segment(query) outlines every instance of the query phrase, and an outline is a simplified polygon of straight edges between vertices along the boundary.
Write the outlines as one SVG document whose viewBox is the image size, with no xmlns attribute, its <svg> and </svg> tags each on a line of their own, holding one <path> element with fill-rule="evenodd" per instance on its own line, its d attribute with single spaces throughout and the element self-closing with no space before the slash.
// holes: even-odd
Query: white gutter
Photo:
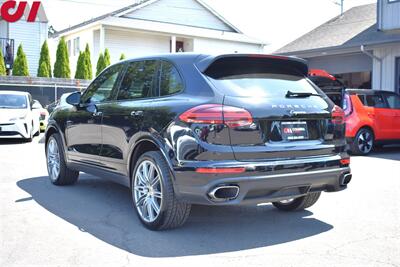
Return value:
<svg viewBox="0 0 400 267">
<path fill-rule="evenodd" d="M 383 59 L 376 56 L 370 52 L 365 50 L 365 46 L 363 45 L 361 45 L 360 49 L 362 53 L 363 53 L 373 59 L 377 60 L 379 63 L 380 67 L 380 71 L 379 90 L 383 90 L 382 85 L 383 69 L 383 65 L 382 63 Z"/>
</svg>

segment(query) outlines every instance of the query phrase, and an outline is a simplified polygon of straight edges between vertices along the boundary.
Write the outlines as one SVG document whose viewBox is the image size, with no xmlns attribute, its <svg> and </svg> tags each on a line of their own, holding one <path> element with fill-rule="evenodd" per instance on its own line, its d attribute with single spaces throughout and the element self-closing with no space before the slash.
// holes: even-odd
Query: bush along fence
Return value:
<svg viewBox="0 0 400 267">
<path fill-rule="evenodd" d="M 7 90 L 29 92 L 34 99 L 38 100 L 41 104 L 45 106 L 58 100 L 63 94 L 72 92 L 77 91 L 82 91 L 87 88 L 87 87 L 91 81 L 89 80 L 72 79 L 54 78 L 21 77 L 11 76 L 0 76 L 0 90 Z"/>
</svg>

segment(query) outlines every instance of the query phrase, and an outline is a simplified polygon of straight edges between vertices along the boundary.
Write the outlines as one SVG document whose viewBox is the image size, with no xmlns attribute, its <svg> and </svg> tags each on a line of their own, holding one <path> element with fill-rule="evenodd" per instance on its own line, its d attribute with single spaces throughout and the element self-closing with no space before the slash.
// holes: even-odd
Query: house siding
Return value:
<svg viewBox="0 0 400 267">
<path fill-rule="evenodd" d="M 396 58 L 400 57 L 400 43 L 384 46 L 382 46 L 374 49 L 374 55 L 382 60 L 380 61 L 374 58 L 373 79 L 373 89 L 380 90 L 395 91 L 395 86 Z"/>
<path fill-rule="evenodd" d="M 235 32 L 235 30 L 230 27 L 195 0 L 161 0 L 125 15 L 122 17 L 155 21 L 197 27 L 224 31 Z"/>
<path fill-rule="evenodd" d="M 34 23 L 28 23 L 22 20 L 21 21 L 14 23 L 9 24 L 9 38 L 15 40 L 15 56 L 16 58 L 17 49 L 20 44 L 22 44 L 25 53 L 27 57 L 29 72 L 31 76 L 36 76 L 38 68 L 41 47 L 44 42 L 47 38 L 48 31 L 47 27 L 47 23 L 42 23 L 38 22 Z"/>
<path fill-rule="evenodd" d="M 111 57 L 111 62 L 114 63 L 118 62 L 121 54 L 123 53 L 129 58 L 139 57 L 144 56 L 155 54 L 164 53 L 170 53 L 170 37 L 166 36 L 147 34 L 136 32 L 117 30 L 105 29 L 105 48 L 109 49 Z"/>
<path fill-rule="evenodd" d="M 264 49 L 260 46 L 262 45 L 233 42 L 204 38 L 195 38 L 193 48 L 194 52 L 199 53 L 218 54 L 241 53 L 262 53 Z"/>
<path fill-rule="evenodd" d="M 6 21 L 2 20 L 0 20 L 0 38 L 8 38 L 8 26 Z"/>
<path fill-rule="evenodd" d="M 400 2 L 398 1 L 394 2 L 390 2 L 387 0 L 379 0 L 379 9 L 378 13 L 379 21 L 380 28 L 383 30 L 389 30 L 400 29 Z"/>
<path fill-rule="evenodd" d="M 309 67 L 312 69 L 323 69 L 332 74 L 337 74 L 357 72 L 368 72 L 373 70 L 373 64 L 372 59 L 368 56 L 364 54 L 358 53 L 353 54 L 341 55 L 318 57 L 310 58 L 308 60 Z"/>
</svg>

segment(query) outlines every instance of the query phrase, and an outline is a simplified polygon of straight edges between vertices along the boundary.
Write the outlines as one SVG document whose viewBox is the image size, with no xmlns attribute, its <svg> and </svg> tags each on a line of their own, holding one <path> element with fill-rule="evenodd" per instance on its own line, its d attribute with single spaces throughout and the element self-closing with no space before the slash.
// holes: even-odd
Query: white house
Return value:
<svg viewBox="0 0 400 267">
<path fill-rule="evenodd" d="M 87 43 L 91 49 L 93 66 L 97 62 L 98 54 L 106 48 L 110 51 L 112 62 L 117 62 L 123 52 L 128 58 L 152 54 L 183 52 L 230 53 L 258 53 L 262 52 L 265 44 L 258 40 L 253 39 L 247 36 L 212 9 L 200 0 L 145 0 L 118 10 L 79 24 L 56 33 L 53 38 L 64 37 L 68 45 L 72 73 L 74 73 L 79 52 L 85 49 Z"/>
<path fill-rule="evenodd" d="M 26 19 L 28 17 L 30 10 L 30 6 L 28 5 L 25 11 L 23 18 L 17 22 L 11 23 L 4 20 L 0 17 L 0 48 L 2 51 L 8 68 L 12 67 L 13 61 L 16 55 L 18 46 L 22 44 L 25 54 L 26 52 L 29 71 L 31 76 L 36 76 L 37 73 L 41 47 L 45 40 L 47 40 L 48 34 L 48 20 L 42 4 L 35 22 L 27 22 Z M 5 1 L 0 0 L 0 4 Z"/>
<path fill-rule="evenodd" d="M 275 53 L 302 57 L 308 60 L 311 68 L 323 69 L 342 78 L 349 87 L 360 88 L 362 87 L 400 92 L 400 0 L 378 0 L 377 4 L 373 4 L 356 7 L 351 9 L 340 16 L 336 17 L 289 44 L 280 49 Z"/>
</svg>

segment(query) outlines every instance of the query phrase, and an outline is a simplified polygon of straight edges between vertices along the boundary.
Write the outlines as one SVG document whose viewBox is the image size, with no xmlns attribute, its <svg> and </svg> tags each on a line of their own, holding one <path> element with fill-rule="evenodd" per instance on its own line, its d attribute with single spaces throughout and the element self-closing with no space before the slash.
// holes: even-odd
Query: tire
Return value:
<svg viewBox="0 0 400 267">
<path fill-rule="evenodd" d="M 292 200 L 287 202 L 274 202 L 272 203 L 277 209 L 285 211 L 298 211 L 306 209 L 314 205 L 318 200 L 320 198 L 321 192 L 318 192 L 314 193 L 309 193 L 308 195 L 298 198 Z"/>
<path fill-rule="evenodd" d="M 172 175 L 168 165 L 161 153 L 157 151 L 151 151 L 143 154 L 137 162 L 132 172 L 131 183 L 131 190 L 134 207 L 139 219 L 146 228 L 155 231 L 177 228 L 183 225 L 189 217 L 191 205 L 180 201 L 176 198 L 172 182 Z"/>
<path fill-rule="evenodd" d="M 46 150 L 47 168 L 49 175 L 50 181 L 55 185 L 61 186 L 74 184 L 78 181 L 79 173 L 80 172 L 69 169 L 66 164 L 64 153 L 64 149 L 60 134 L 56 133 L 50 136 L 46 145 Z"/>
<path fill-rule="evenodd" d="M 357 132 L 356 136 L 353 141 L 350 145 L 350 150 L 352 154 L 357 155 L 367 155 L 373 150 L 375 141 L 373 132 L 370 129 L 366 128 L 362 128 Z"/>
</svg>

